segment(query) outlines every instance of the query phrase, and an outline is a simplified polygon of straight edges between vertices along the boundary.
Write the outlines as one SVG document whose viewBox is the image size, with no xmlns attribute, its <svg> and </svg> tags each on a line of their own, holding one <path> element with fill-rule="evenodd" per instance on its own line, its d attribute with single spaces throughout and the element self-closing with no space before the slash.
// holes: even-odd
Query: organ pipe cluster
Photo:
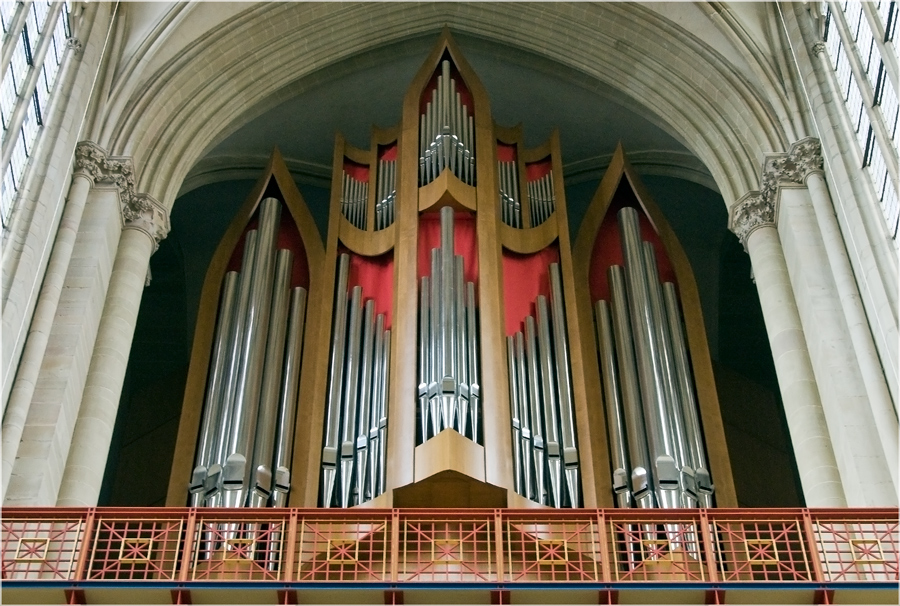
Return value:
<svg viewBox="0 0 900 606">
<path fill-rule="evenodd" d="M 431 250 L 431 275 L 421 278 L 419 310 L 419 370 L 418 398 L 419 444 L 448 428 L 452 429 L 478 443 L 480 432 L 480 386 L 478 356 L 478 343 L 474 283 L 464 281 L 463 256 L 454 254 L 454 210 L 450 207 L 443 207 L 440 216 L 441 236 L 440 247 Z"/>
<path fill-rule="evenodd" d="M 433 181 L 445 168 L 449 168 L 460 180 L 469 185 L 474 185 L 475 175 L 474 118 L 469 113 L 456 86 L 456 81 L 451 77 L 450 61 L 445 59 L 441 63 L 441 73 L 437 78 L 437 85 L 432 94 L 431 100 L 426 103 L 425 111 L 420 117 L 419 183 L 423 186 Z"/>
<path fill-rule="evenodd" d="M 358 229 L 362 230 L 366 230 L 367 199 L 368 201 L 368 182 L 358 180 L 344 171 L 342 178 L 341 211 L 345 218 Z"/>
<path fill-rule="evenodd" d="M 330 365 L 329 384 L 322 463 L 322 506 L 348 507 L 369 501 L 385 491 L 386 436 L 389 392 L 390 330 L 384 328 L 385 315 L 374 313 L 375 302 L 371 298 L 363 303 L 361 286 L 355 286 L 348 294 L 349 255 L 341 254 L 339 263 Z"/>
<path fill-rule="evenodd" d="M 618 223 L 626 267 L 615 265 L 609 268 L 610 301 L 600 300 L 594 304 L 600 354 L 613 471 L 613 491 L 619 507 L 711 507 L 714 489 L 708 467 L 679 303 L 674 283 L 660 284 L 653 244 L 641 241 L 638 214 L 634 208 L 626 207 L 618 213 Z"/>
<path fill-rule="evenodd" d="M 375 230 L 380 230 L 390 226 L 394 221 L 396 193 L 396 160 L 385 160 L 383 159 L 379 161 L 377 173 L 377 194 L 375 210 L 376 219 Z"/>
<path fill-rule="evenodd" d="M 219 311 L 195 466 L 190 483 L 191 504 L 195 506 L 262 507 L 268 505 L 286 507 L 290 486 L 290 466 L 303 340 L 307 292 L 303 287 L 290 288 L 293 254 L 289 249 L 275 250 L 282 203 L 276 198 L 267 198 L 261 202 L 259 229 L 247 232 L 240 272 L 231 271 L 226 274 Z"/>
<path fill-rule="evenodd" d="M 553 213 L 555 209 L 555 197 L 552 171 L 546 175 L 528 183 L 528 193 L 531 211 L 531 223 L 533 227 L 541 224 L 549 218 Z"/>
<path fill-rule="evenodd" d="M 522 228 L 521 203 L 519 192 L 519 188 L 517 162 L 514 160 L 509 162 L 498 161 L 499 188 L 501 207 L 501 213 L 502 221 L 506 224 L 516 228 Z"/>
<path fill-rule="evenodd" d="M 570 373 L 570 360 L 560 273 L 558 263 L 549 266 L 551 289 L 550 301 L 542 294 L 535 300 L 536 316 L 526 316 L 524 330 L 507 337 L 507 353 L 511 410 L 513 457 L 516 493 L 536 502 L 558 508 L 580 506 L 579 459 L 575 433 L 574 406 Z"/>
</svg>

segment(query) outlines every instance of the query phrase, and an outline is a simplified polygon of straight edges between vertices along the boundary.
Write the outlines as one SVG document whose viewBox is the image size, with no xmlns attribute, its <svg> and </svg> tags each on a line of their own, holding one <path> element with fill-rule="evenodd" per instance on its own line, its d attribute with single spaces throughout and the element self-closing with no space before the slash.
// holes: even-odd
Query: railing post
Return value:
<svg viewBox="0 0 900 606">
<path fill-rule="evenodd" d="M 601 571 L 601 581 L 604 583 L 611 583 L 611 574 L 609 552 L 609 540 L 607 535 L 606 520 L 606 514 L 604 509 L 597 509 L 598 536 L 599 542 L 598 551 L 600 555 Z"/>
<path fill-rule="evenodd" d="M 710 529 L 709 510 L 702 508 L 699 512 L 701 536 L 702 536 L 703 556 L 706 562 L 707 570 L 709 577 L 708 582 L 713 583 L 719 582 L 717 568 L 717 558 L 714 541 Z"/>
<path fill-rule="evenodd" d="M 501 509 L 494 509 L 494 528 L 495 550 L 496 558 L 497 562 L 496 567 L 496 578 L 498 583 L 504 582 L 504 560 L 503 537 L 503 524 L 504 522 Z"/>
<path fill-rule="evenodd" d="M 397 584 L 399 577 L 399 560 L 400 538 L 400 513 L 398 509 L 392 509 L 391 514 L 391 537 L 390 552 L 391 556 L 390 565 L 390 581 Z"/>
<path fill-rule="evenodd" d="M 187 518 L 185 525 L 185 539 L 183 543 L 180 568 L 178 576 L 179 583 L 189 581 L 188 577 L 190 570 L 194 548 L 195 537 L 197 533 L 196 530 L 196 508 L 189 508 Z"/>
<path fill-rule="evenodd" d="M 805 551 L 810 559 L 815 582 L 823 583 L 827 582 L 822 567 L 822 560 L 819 552 L 812 521 L 812 517 L 808 508 L 802 508 L 802 522 L 804 529 L 805 542 L 807 543 L 807 548 Z"/>
<path fill-rule="evenodd" d="M 286 535 L 286 539 L 283 543 L 283 556 L 282 581 L 287 582 L 293 582 L 294 574 L 296 547 L 297 523 L 298 512 L 296 508 L 292 508 L 288 510 L 288 527 Z"/>
<path fill-rule="evenodd" d="M 94 529 L 96 522 L 96 509 L 92 507 L 87 509 L 81 543 L 82 548 L 78 556 L 75 568 L 73 581 L 82 581 L 86 579 L 86 570 L 89 554 L 93 551 L 94 545 Z"/>
</svg>

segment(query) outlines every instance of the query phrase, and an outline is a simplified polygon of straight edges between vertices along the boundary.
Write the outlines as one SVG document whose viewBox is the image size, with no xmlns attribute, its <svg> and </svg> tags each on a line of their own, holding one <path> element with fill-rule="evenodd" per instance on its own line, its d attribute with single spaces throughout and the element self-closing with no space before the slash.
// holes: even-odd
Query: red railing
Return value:
<svg viewBox="0 0 900 606">
<path fill-rule="evenodd" d="M 810 509 L 723 510 L 415 510 L 223 509 L 7 508 L 2 511 L 2 580 L 17 582 L 153 582 L 184 585 L 193 582 L 370 583 L 400 586 L 406 583 L 449 584 L 598 583 L 668 582 L 718 586 L 730 583 L 896 583 L 900 578 L 897 509 L 814 510 Z"/>
</svg>

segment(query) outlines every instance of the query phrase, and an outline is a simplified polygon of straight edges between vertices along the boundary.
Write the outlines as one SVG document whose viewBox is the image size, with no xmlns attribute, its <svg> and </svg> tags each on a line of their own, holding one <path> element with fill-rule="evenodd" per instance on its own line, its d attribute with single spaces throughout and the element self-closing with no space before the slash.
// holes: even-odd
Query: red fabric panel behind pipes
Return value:
<svg viewBox="0 0 900 606">
<path fill-rule="evenodd" d="M 476 241 L 475 218 L 473 214 L 466 212 L 456 211 L 454 215 L 454 253 L 464 257 L 464 278 L 466 282 L 470 281 L 476 283 L 476 298 L 477 296 L 477 283 L 478 271 Z M 440 247 L 440 212 L 429 212 L 419 215 L 417 277 L 431 276 L 431 250 Z"/>
<path fill-rule="evenodd" d="M 552 162 L 549 156 L 539 161 L 526 164 L 526 179 L 529 183 L 537 180 L 549 174 L 552 170 Z"/>
<path fill-rule="evenodd" d="M 535 254 L 520 254 L 504 249 L 502 254 L 503 272 L 503 291 L 505 315 L 505 334 L 508 336 L 524 330 L 524 319 L 530 315 L 536 317 L 535 304 L 536 297 L 541 294 L 549 298 L 550 294 L 549 268 L 550 264 L 559 262 L 558 244 L 554 243 Z"/>
<path fill-rule="evenodd" d="M 282 202 L 279 230 L 277 238 L 276 249 L 288 249 L 294 253 L 292 266 L 291 287 L 301 286 L 309 290 L 309 267 L 304 245 L 298 229 L 286 205 Z M 258 228 L 259 208 L 258 207 L 241 236 L 233 251 L 226 271 L 241 271 L 241 265 L 247 232 Z"/>
<path fill-rule="evenodd" d="M 385 329 L 391 328 L 393 297 L 393 252 L 391 251 L 376 257 L 368 257 L 355 254 L 340 246 L 339 253 L 348 253 L 350 257 L 350 263 L 348 283 L 348 294 L 357 285 L 362 287 L 362 299 L 364 303 L 369 299 L 375 299 L 375 316 L 381 313 L 385 314 Z"/>
<path fill-rule="evenodd" d="M 635 197 L 624 176 L 597 234 L 592 253 L 589 279 L 591 299 L 592 303 L 600 299 L 610 300 L 607 270 L 611 265 L 620 265 L 624 267 L 624 260 L 618 226 L 618 211 L 627 205 L 635 208 L 638 212 L 642 240 L 652 242 L 656 253 L 660 282 L 670 281 L 677 285 L 673 268 L 660 239 L 652 224 Z"/>
</svg>

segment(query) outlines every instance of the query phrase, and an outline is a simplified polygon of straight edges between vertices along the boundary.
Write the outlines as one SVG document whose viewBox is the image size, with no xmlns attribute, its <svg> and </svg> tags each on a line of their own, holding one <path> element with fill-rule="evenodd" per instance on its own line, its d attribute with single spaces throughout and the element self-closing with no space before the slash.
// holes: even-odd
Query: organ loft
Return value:
<svg viewBox="0 0 900 606">
<path fill-rule="evenodd" d="M 204 280 L 167 500 L 168 506 L 227 507 L 366 507 L 663 508 L 736 506 L 736 500 L 697 287 L 687 258 L 670 226 L 640 182 L 620 145 L 595 193 L 577 234 L 570 234 L 558 134 L 536 148 L 524 147 L 523 126 L 510 128 L 494 123 L 486 91 L 446 30 L 404 94 L 401 124 L 373 131 L 368 149 L 355 148 L 337 134 L 332 172 L 328 234 L 323 243 L 306 206 L 277 151 L 220 242 Z"/>
</svg>

